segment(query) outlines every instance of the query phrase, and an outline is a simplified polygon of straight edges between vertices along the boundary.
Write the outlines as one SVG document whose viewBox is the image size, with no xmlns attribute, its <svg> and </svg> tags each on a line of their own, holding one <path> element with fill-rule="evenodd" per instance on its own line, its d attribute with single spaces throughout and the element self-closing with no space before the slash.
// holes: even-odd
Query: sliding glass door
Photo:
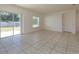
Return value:
<svg viewBox="0 0 79 59">
<path fill-rule="evenodd" d="M 17 14 L 14 14 L 14 35 L 22 33 L 20 32 L 21 30 L 21 24 L 20 19 L 21 21 L 21 15 Z"/>
<path fill-rule="evenodd" d="M 1 38 L 9 36 L 12 36 L 13 34 L 13 18 L 11 13 L 3 12 L 1 12 L 1 28 L 0 26 L 1 30 Z"/>
<path fill-rule="evenodd" d="M 20 29 L 21 26 L 20 25 L 21 21 L 20 23 L 21 16 L 19 14 L 9 13 L 11 12 L 0 11 L 0 38 L 8 37 L 14 35 L 22 33 L 20 31 L 21 27 Z"/>
</svg>

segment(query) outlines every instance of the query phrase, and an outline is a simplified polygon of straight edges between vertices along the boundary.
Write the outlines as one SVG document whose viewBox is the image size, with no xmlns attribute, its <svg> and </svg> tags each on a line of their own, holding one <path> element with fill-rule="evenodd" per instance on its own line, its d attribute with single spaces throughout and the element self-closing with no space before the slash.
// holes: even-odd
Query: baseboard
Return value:
<svg viewBox="0 0 79 59">
<path fill-rule="evenodd" d="M 24 35 L 36 32 L 40 31 L 44 31 L 44 29 L 40 29 L 40 30 L 29 32 L 20 34 L 23 35 Z"/>
</svg>

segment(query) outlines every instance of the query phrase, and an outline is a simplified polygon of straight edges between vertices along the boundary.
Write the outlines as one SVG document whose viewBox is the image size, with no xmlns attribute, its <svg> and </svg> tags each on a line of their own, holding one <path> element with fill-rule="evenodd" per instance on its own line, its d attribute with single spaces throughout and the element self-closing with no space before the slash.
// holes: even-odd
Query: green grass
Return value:
<svg viewBox="0 0 79 59">
<path fill-rule="evenodd" d="M 1 27 L 1 32 L 13 31 L 13 27 Z M 14 27 L 14 30 L 19 31 L 20 29 L 20 27 Z"/>
</svg>

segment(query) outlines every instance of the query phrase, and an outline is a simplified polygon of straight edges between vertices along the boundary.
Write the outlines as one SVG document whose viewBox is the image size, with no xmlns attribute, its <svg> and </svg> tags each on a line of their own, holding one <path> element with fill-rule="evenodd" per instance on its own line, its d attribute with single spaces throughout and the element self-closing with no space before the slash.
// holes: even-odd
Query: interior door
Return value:
<svg viewBox="0 0 79 59">
<path fill-rule="evenodd" d="M 71 29 L 72 25 L 71 27 L 72 23 L 72 19 L 71 18 L 73 17 L 69 17 L 72 15 L 69 13 L 64 13 L 63 16 L 62 24 L 63 28 L 63 31 L 70 32 L 71 32 Z"/>
</svg>

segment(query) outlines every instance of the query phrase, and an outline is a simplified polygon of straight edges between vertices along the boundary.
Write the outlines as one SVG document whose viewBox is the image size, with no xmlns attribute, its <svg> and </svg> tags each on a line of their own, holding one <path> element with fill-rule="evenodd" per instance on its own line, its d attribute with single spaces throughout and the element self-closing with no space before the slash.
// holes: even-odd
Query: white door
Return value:
<svg viewBox="0 0 79 59">
<path fill-rule="evenodd" d="M 71 31 L 72 27 L 71 29 L 72 25 L 71 27 L 72 23 L 72 17 L 69 17 L 72 15 L 69 13 L 65 13 L 64 12 L 62 21 L 63 31 L 69 32 L 73 32 Z"/>
</svg>

